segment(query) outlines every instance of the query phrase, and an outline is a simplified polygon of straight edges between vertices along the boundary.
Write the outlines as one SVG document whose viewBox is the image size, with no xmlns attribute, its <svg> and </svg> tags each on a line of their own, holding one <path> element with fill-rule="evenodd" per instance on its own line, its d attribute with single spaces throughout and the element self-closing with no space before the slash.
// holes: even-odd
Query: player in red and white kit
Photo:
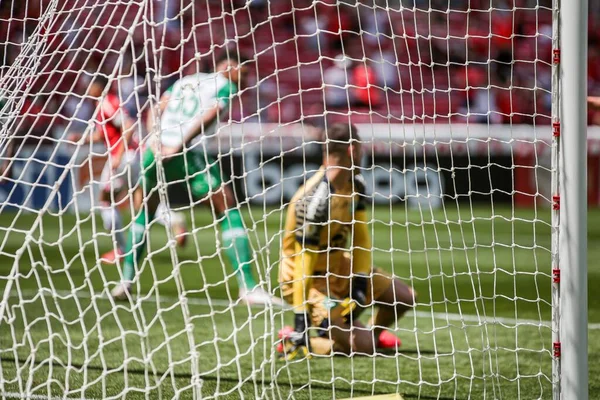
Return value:
<svg viewBox="0 0 600 400">
<path fill-rule="evenodd" d="M 98 75 L 91 82 L 88 92 L 90 96 L 99 99 L 98 110 L 94 120 L 96 124 L 95 131 L 84 139 L 84 143 L 94 142 L 92 143 L 104 142 L 109 153 L 109 157 L 102 171 L 99 184 L 100 190 L 100 211 L 104 228 L 114 234 L 118 251 L 112 250 L 102 256 L 102 262 L 112 263 L 122 253 L 126 246 L 126 234 L 119 209 L 113 202 L 126 189 L 134 186 L 138 180 L 140 161 L 137 141 L 133 137 L 134 128 L 133 121 L 127 114 L 121 105 L 119 97 L 109 91 L 102 99 L 102 94 L 109 82 L 105 77 Z M 157 212 L 158 221 L 164 225 L 168 225 L 168 219 L 179 245 L 184 245 L 187 237 L 184 217 L 178 213 L 168 212 L 164 206 Z"/>
</svg>

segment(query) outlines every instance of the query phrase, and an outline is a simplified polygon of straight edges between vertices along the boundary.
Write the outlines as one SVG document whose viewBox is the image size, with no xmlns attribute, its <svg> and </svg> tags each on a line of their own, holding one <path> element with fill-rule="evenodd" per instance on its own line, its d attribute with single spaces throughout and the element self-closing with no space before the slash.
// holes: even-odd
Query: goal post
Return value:
<svg viewBox="0 0 600 400">
<path fill-rule="evenodd" d="M 560 362 L 560 394 L 555 392 L 555 398 L 568 399 L 572 398 L 587 399 L 589 395 L 588 380 L 588 329 L 587 218 L 587 196 L 588 178 L 586 157 L 587 151 L 587 96 L 588 0 L 579 0 L 571 2 L 560 1 L 560 88 L 560 100 L 558 104 L 561 130 L 558 173 L 559 177 L 560 214 L 558 254 L 560 258 L 560 304 L 554 304 L 560 311 L 560 323 L 558 328 L 560 332 L 559 350 Z"/>
<path fill-rule="evenodd" d="M 65 399 L 179 398 L 183 399 L 384 398 L 587 398 L 587 206 L 600 207 L 600 127 L 586 127 L 587 0 L 446 1 L 390 0 L 64 0 L 4 0 L 0 2 L 0 398 Z M 300 307 L 306 309 L 309 357 L 287 357 L 295 345 L 294 282 L 313 285 Z M 344 148 L 345 156 L 323 160 L 331 148 L 347 142 L 330 139 L 334 124 L 356 127 L 360 146 Z M 331 333 L 350 332 L 355 323 L 369 333 L 359 352 Z M 312 274 L 297 274 L 297 255 L 319 254 Z M 185 140 L 197 119 L 215 113 L 194 140 Z M 360 173 L 336 187 L 334 169 Z M 342 314 L 363 294 L 365 312 Z M 373 263 L 356 275 L 358 253 Z M 367 226 L 369 241 L 355 242 L 360 225 Z M 354 293 L 357 278 L 366 280 L 364 292 Z M 588 179 L 586 162 L 594 166 L 595 179 Z M 363 149 L 359 160 L 354 160 L 356 147 Z"/>
</svg>

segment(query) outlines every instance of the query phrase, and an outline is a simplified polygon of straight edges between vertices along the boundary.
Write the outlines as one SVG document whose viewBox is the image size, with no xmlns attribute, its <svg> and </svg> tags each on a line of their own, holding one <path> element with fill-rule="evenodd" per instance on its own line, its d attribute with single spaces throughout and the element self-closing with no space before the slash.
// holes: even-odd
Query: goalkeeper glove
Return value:
<svg viewBox="0 0 600 400">
<path fill-rule="evenodd" d="M 357 274 L 352 281 L 352 288 L 350 297 L 344 300 L 341 305 L 343 308 L 341 315 L 346 323 L 349 323 L 358 317 L 358 316 L 367 302 L 367 276 L 363 274 Z"/>
<path fill-rule="evenodd" d="M 306 313 L 295 313 L 295 324 L 294 331 L 289 333 L 289 335 L 284 340 L 284 352 L 282 358 L 287 361 L 303 357 L 310 358 L 308 343 L 309 345 L 308 329 L 309 325 Z"/>
</svg>

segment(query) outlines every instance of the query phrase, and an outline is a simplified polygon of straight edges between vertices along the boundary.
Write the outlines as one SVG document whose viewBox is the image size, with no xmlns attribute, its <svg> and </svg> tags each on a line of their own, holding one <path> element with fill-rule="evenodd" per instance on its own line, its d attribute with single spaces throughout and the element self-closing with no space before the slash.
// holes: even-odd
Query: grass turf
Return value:
<svg viewBox="0 0 600 400">
<path fill-rule="evenodd" d="M 406 398 L 551 398 L 551 329 L 540 321 L 550 321 L 550 212 L 546 209 L 513 211 L 509 208 L 465 207 L 433 211 L 393 206 L 373 209 L 374 263 L 410 283 L 419 293 L 417 312 L 400 320 L 394 328 L 403 341 L 403 348 L 374 357 L 331 357 L 285 363 L 274 358 L 273 345 L 278 328 L 291 322 L 290 313 L 231 305 L 237 294 L 236 280 L 218 253 L 211 216 L 203 208 L 187 216 L 194 233 L 187 248 L 175 252 L 162 226 L 151 229 L 150 252 L 135 289 L 138 302 L 113 304 L 107 294 L 118 279 L 117 266 L 100 266 L 98 256 L 111 247 L 111 236 L 102 230 L 99 216 L 45 216 L 33 231 L 36 214 L 0 215 L 0 294 L 4 292 L 19 250 L 18 271 L 0 327 L 0 390 L 92 398 L 124 397 L 128 398 L 161 397 L 192 397 L 192 376 L 202 377 L 202 396 L 226 398 L 337 398 L 399 392 Z M 257 252 L 260 275 L 275 287 L 283 210 L 252 208 L 245 214 L 250 237 Z M 600 282 L 600 278 L 591 261 L 600 258 L 600 211 L 589 211 L 589 288 Z M 600 391 L 600 367 L 594 361 L 600 354 L 600 330 L 590 330 L 590 395 Z M 589 310 L 590 322 L 600 322 L 600 302 L 590 295 Z"/>
</svg>

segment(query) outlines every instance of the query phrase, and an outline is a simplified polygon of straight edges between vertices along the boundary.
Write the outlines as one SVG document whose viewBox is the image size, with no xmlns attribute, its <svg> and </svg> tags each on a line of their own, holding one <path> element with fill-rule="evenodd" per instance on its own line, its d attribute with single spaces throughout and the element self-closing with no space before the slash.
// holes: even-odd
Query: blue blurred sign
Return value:
<svg viewBox="0 0 600 400">
<path fill-rule="evenodd" d="M 50 199 L 49 208 L 53 210 L 64 210 L 72 199 L 72 177 L 70 172 L 65 169 L 72 155 L 57 151 L 52 147 L 41 147 L 37 148 L 25 148 L 16 153 L 9 172 L 10 180 L 0 181 L 0 207 L 14 207 L 23 208 L 33 211 L 43 208 Z"/>
</svg>

